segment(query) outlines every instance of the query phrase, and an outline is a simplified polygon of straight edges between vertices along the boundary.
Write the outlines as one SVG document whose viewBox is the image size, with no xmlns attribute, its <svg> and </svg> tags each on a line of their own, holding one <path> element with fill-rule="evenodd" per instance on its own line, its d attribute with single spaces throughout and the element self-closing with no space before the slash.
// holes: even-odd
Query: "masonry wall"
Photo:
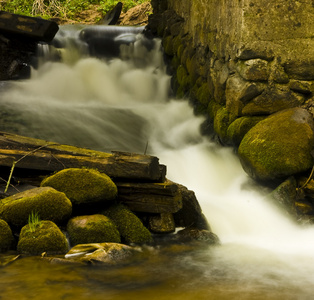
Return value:
<svg viewBox="0 0 314 300">
<path fill-rule="evenodd" d="M 197 0 L 152 0 L 154 12 L 150 19 L 150 26 L 155 33 L 162 37 L 165 51 L 171 61 L 173 72 L 173 87 L 178 97 L 187 96 L 194 102 L 198 110 L 206 114 L 215 132 L 222 143 L 237 146 L 246 132 L 259 121 L 272 113 L 293 107 L 303 107 L 312 112 L 314 87 L 314 0 Z M 245 124 L 235 132 L 231 132 L 230 125 L 241 117 Z"/>
</svg>

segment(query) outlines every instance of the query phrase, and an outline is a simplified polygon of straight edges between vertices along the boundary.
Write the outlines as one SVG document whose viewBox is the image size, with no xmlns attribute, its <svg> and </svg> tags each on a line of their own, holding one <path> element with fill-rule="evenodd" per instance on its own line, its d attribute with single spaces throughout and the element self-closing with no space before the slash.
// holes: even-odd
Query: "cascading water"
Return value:
<svg viewBox="0 0 314 300">
<path fill-rule="evenodd" d="M 243 299 L 311 299 L 314 287 L 314 227 L 297 225 L 283 212 L 265 199 L 262 194 L 254 189 L 241 167 L 237 158 L 230 149 L 219 147 L 207 138 L 201 135 L 199 129 L 204 118 L 194 116 L 192 109 L 186 100 L 176 100 L 169 97 L 170 78 L 165 71 L 159 40 L 154 41 L 154 49 L 148 51 L 141 34 L 133 42 L 120 45 L 120 57 L 108 60 L 87 56 L 86 44 L 77 42 L 78 33 L 66 27 L 60 32 L 64 45 L 71 43 L 72 47 L 60 50 L 64 60 L 60 62 L 47 61 L 34 71 L 30 80 L 13 83 L 2 91 L 0 102 L 1 108 L 0 130 L 13 132 L 29 136 L 106 151 L 117 150 L 143 153 L 148 143 L 148 153 L 157 156 L 163 164 L 167 165 L 167 178 L 182 184 L 194 191 L 213 230 L 221 240 L 221 245 L 161 260 L 151 261 L 117 270 L 89 269 L 62 266 L 48 267 L 48 275 L 43 275 L 43 267 L 35 266 L 38 276 L 30 277 L 28 273 L 33 265 L 19 266 L 17 262 L 0 275 L 1 299 L 43 299 L 88 299 L 126 299 Z"/>
</svg>

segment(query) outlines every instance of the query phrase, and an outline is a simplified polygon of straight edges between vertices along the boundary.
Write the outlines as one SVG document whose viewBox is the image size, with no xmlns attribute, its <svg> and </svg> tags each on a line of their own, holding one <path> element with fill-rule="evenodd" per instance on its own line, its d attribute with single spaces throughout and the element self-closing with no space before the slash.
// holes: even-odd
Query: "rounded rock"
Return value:
<svg viewBox="0 0 314 300">
<path fill-rule="evenodd" d="M 95 203 L 103 201 L 111 201 L 116 198 L 117 192 L 117 188 L 113 181 L 107 175 L 96 170 L 92 169 L 68 168 L 70 169 L 65 169 L 49 177 L 42 181 L 41 186 L 50 186 L 61 192 L 64 192 L 69 199 L 71 200 L 72 204 L 77 204 L 75 205 L 84 204 Z"/>
</svg>

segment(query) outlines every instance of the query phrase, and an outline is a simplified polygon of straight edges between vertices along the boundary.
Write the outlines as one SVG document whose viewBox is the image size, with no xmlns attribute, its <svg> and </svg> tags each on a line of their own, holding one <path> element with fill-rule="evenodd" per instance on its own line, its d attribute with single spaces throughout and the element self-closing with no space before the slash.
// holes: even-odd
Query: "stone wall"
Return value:
<svg viewBox="0 0 314 300">
<path fill-rule="evenodd" d="M 154 33 L 162 37 L 165 52 L 169 57 L 173 71 L 173 87 L 178 97 L 187 96 L 195 103 L 199 110 L 207 115 L 216 135 L 223 144 L 238 147 L 247 131 L 254 125 L 271 114 L 289 108 L 302 107 L 312 112 L 314 85 L 314 2 L 310 0 L 297 1 L 293 0 L 188 0 L 184 1 L 174 0 L 152 0 L 154 12 L 150 19 L 149 25 Z M 235 121 L 238 126 L 229 126 Z"/>
</svg>

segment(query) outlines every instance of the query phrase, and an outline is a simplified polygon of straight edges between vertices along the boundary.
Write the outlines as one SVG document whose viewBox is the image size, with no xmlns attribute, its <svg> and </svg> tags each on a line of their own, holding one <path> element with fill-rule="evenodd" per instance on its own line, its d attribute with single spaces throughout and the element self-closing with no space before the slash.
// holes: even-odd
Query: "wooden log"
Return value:
<svg viewBox="0 0 314 300">
<path fill-rule="evenodd" d="M 142 183 L 116 182 L 118 189 L 118 201 L 128 206 L 130 210 L 137 212 L 156 213 L 174 213 L 178 211 L 182 208 L 182 197 L 177 184 L 176 184 L 168 180 L 162 183 Z"/>
<path fill-rule="evenodd" d="M 154 181 L 159 182 L 163 180 L 164 176 L 164 169 L 159 163 L 159 159 L 154 156 L 136 154 L 132 153 L 120 152 L 115 151 L 112 154 L 73 146 L 65 145 L 3 132 L 0 132 L 0 166 L 12 167 L 14 161 L 16 164 L 16 168 L 20 168 L 33 170 L 50 171 L 56 171 L 68 168 L 78 168 L 82 167 L 95 168 L 113 178 L 117 178 L 123 180 L 127 180 Z"/>
<path fill-rule="evenodd" d="M 39 18 L 25 16 L 9 13 L 4 11 L 0 11 L 0 32 L 5 34 L 9 34 L 21 37 L 25 39 L 31 39 L 37 41 L 50 42 L 58 31 L 59 29 L 57 23 Z"/>
</svg>

